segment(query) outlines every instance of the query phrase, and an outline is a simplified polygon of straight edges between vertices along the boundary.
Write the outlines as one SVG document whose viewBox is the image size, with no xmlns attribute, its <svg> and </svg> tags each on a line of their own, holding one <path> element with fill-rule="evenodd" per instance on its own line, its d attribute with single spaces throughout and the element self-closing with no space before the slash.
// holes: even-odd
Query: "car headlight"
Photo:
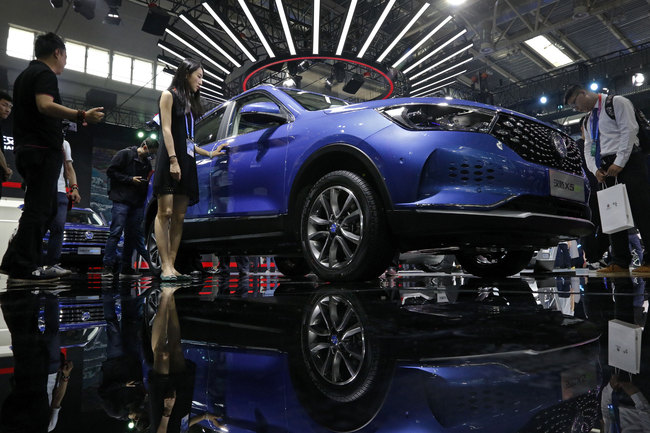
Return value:
<svg viewBox="0 0 650 433">
<path fill-rule="evenodd" d="M 476 107 L 453 105 L 442 103 L 438 104 L 412 104 L 388 107 L 378 110 L 385 116 L 407 129 L 418 130 L 449 130 L 468 131 L 485 133 L 489 132 L 492 121 L 497 113 L 486 109 Z"/>
</svg>

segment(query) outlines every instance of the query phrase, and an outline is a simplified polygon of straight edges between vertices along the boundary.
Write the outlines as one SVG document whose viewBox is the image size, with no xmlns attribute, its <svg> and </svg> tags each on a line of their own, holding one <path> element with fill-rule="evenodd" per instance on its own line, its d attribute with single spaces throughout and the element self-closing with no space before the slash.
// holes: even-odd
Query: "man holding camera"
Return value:
<svg viewBox="0 0 650 433">
<path fill-rule="evenodd" d="M 135 249 L 149 262 L 149 257 L 144 245 L 144 238 L 142 228 L 144 213 L 144 204 L 147 194 L 148 182 L 152 169 L 150 160 L 157 151 L 159 146 L 158 140 L 148 138 L 138 147 L 129 147 L 116 153 L 107 169 L 107 175 L 110 181 L 109 192 L 109 198 L 113 201 L 112 216 L 109 236 L 106 243 L 104 259 L 104 277 L 111 277 L 120 270 L 117 261 L 117 244 L 124 231 L 124 243 L 120 276 L 127 278 L 139 277 L 139 273 L 132 268 L 131 258 Z"/>
</svg>

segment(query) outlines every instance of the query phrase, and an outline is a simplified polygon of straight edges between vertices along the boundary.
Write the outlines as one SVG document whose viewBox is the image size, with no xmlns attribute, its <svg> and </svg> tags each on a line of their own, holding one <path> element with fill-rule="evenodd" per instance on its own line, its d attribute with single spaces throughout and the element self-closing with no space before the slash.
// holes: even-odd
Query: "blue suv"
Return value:
<svg viewBox="0 0 650 433">
<path fill-rule="evenodd" d="M 408 98 L 381 100 L 350 105 L 335 97 L 294 89 L 260 86 L 243 93 L 207 113 L 197 124 L 196 143 L 209 151 L 226 142 L 229 147 L 226 155 L 212 160 L 197 155 L 200 201 L 186 212 L 180 258 L 188 259 L 197 253 L 275 255 L 279 271 L 291 276 L 314 272 L 319 278 L 330 281 L 354 281 L 371 279 L 383 273 L 396 251 L 428 249 L 441 254 L 454 254 L 465 270 L 478 276 L 497 277 L 515 274 L 527 265 L 535 249 L 589 233 L 593 228 L 586 203 L 589 194 L 581 165 L 580 151 L 571 138 L 551 125 L 519 113 L 474 102 L 436 98 Z M 145 227 L 153 260 L 157 257 L 152 224 L 158 204 L 151 196 L 146 212 Z"/>
</svg>

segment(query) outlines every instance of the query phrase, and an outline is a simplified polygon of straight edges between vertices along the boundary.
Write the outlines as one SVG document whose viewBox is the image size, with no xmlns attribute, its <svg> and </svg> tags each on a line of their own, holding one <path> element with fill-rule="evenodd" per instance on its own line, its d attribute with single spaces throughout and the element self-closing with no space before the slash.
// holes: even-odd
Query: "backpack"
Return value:
<svg viewBox="0 0 650 433">
<path fill-rule="evenodd" d="M 642 152 L 646 154 L 650 154 L 650 122 L 645 116 L 643 112 L 636 108 L 634 108 L 635 118 L 638 124 L 639 128 L 637 135 L 639 142 L 639 146 Z M 613 97 L 616 95 L 607 95 L 605 103 L 605 110 L 607 114 L 612 120 L 616 121 L 616 119 L 613 104 Z"/>
</svg>

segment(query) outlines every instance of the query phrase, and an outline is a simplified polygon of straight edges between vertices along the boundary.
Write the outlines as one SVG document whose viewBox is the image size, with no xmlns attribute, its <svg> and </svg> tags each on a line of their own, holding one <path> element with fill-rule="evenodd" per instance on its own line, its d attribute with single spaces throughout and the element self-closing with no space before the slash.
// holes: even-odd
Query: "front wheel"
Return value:
<svg viewBox="0 0 650 433">
<path fill-rule="evenodd" d="M 360 176 L 349 171 L 340 170 L 326 174 L 311 188 L 302 211 L 301 224 L 301 241 L 306 261 L 319 278 L 329 281 L 362 281 L 377 277 L 387 268 L 393 255 L 384 209 L 377 194 L 369 183 Z"/>
<path fill-rule="evenodd" d="M 499 249 L 495 251 L 485 252 L 465 252 L 457 253 L 456 257 L 459 263 L 465 271 L 479 277 L 496 278 L 506 277 L 518 273 L 528 265 L 533 255 L 533 251 L 529 250 L 517 250 Z"/>
</svg>

